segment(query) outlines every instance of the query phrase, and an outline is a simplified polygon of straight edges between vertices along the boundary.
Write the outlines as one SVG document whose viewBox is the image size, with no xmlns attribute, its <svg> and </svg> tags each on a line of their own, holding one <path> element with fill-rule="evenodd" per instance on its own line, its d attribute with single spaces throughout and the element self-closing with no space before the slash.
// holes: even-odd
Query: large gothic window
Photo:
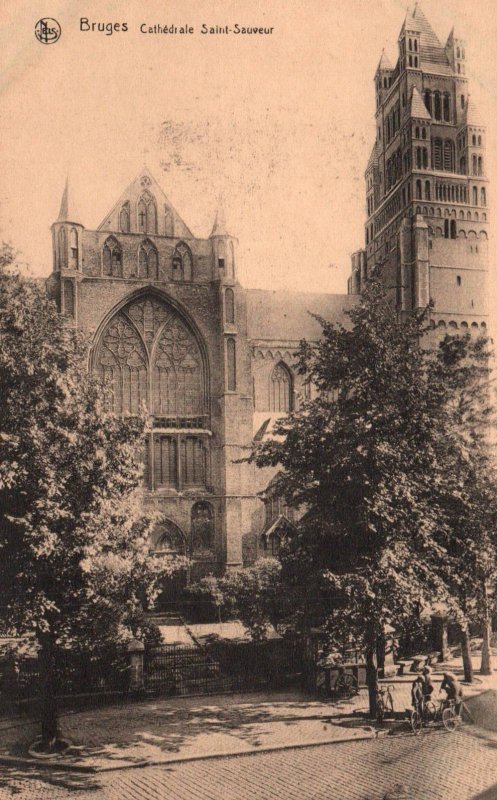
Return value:
<svg viewBox="0 0 497 800">
<path fill-rule="evenodd" d="M 205 414 L 205 369 L 199 345 L 193 333 L 177 311 L 154 296 L 134 300 L 113 316 L 101 334 L 95 353 L 94 366 L 97 373 L 110 386 L 113 410 L 120 414 L 138 414 L 144 403 L 150 413 L 163 417 L 198 417 Z M 164 463 L 160 480 L 163 485 L 174 478 L 168 478 L 165 450 L 161 457 Z"/>
<path fill-rule="evenodd" d="M 186 281 L 192 281 L 192 269 L 193 263 L 191 249 L 183 242 L 179 242 L 174 251 L 172 266 L 173 270 L 172 274 L 173 280 Z"/>
<path fill-rule="evenodd" d="M 102 252 L 102 273 L 106 276 L 113 276 L 122 277 L 122 250 L 117 240 L 111 236 L 105 242 Z"/>
<path fill-rule="evenodd" d="M 152 195 L 146 190 L 141 196 L 138 202 L 137 208 L 138 222 L 138 231 L 142 233 L 157 234 L 157 209 L 155 201 Z"/>
<path fill-rule="evenodd" d="M 138 278 L 147 278 L 153 280 L 158 280 L 158 254 L 156 249 L 152 242 L 147 240 L 140 245 L 138 257 Z"/>
<path fill-rule="evenodd" d="M 283 363 L 278 363 L 271 374 L 270 383 L 270 411 L 289 413 L 292 409 L 292 380 L 291 375 L 288 369 Z"/>
</svg>

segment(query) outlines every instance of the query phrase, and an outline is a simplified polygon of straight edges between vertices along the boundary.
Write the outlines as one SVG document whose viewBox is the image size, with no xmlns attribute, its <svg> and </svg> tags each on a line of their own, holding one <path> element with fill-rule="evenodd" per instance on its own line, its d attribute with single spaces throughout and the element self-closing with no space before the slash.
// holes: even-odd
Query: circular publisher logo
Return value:
<svg viewBox="0 0 497 800">
<path fill-rule="evenodd" d="M 59 23 L 54 18 L 42 18 L 36 23 L 35 30 L 35 35 L 39 42 L 46 44 L 52 44 L 58 41 L 61 35 L 61 28 Z"/>
</svg>

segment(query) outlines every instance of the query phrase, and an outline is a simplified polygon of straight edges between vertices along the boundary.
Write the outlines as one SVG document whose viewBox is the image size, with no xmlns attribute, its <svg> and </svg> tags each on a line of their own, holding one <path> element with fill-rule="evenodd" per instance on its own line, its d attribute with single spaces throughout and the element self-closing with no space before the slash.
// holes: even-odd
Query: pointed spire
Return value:
<svg viewBox="0 0 497 800">
<path fill-rule="evenodd" d="M 79 221 L 79 214 L 74 204 L 70 190 L 69 181 L 69 176 L 67 176 L 64 190 L 62 198 L 57 222 L 71 222 L 80 224 Z"/>
<path fill-rule="evenodd" d="M 482 120 L 481 116 L 475 103 L 471 96 L 468 96 L 466 104 L 465 115 L 465 124 L 478 127 L 483 127 L 484 123 Z"/>
<path fill-rule="evenodd" d="M 393 70 L 393 67 L 388 57 L 383 49 L 377 69 L 377 71 L 388 70 Z"/>
<path fill-rule="evenodd" d="M 229 236 L 226 226 L 223 197 L 220 194 L 218 201 L 218 206 L 212 231 L 209 237 L 222 236 Z"/>
</svg>

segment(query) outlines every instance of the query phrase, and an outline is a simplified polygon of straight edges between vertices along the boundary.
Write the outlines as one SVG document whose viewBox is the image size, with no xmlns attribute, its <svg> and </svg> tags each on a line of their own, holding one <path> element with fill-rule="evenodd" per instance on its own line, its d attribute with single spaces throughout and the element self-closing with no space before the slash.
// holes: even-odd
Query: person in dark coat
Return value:
<svg viewBox="0 0 497 800">
<path fill-rule="evenodd" d="M 446 699 L 448 702 L 453 701 L 455 705 L 455 710 L 458 715 L 460 712 L 463 695 L 463 690 L 456 676 L 452 673 L 448 672 L 443 672 L 443 680 L 440 689 L 446 692 Z"/>
</svg>

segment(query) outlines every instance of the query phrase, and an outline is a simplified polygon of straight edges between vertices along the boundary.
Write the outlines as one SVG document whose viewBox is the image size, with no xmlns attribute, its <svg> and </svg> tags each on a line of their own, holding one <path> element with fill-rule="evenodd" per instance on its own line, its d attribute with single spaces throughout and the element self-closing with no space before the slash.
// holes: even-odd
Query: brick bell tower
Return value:
<svg viewBox="0 0 497 800">
<path fill-rule="evenodd" d="M 358 293 L 374 266 L 383 263 L 382 274 L 399 314 L 425 307 L 431 299 L 434 304 L 430 322 L 432 328 L 442 334 L 447 330 L 485 332 L 488 324 L 487 302 L 489 193 L 486 172 L 486 130 L 471 97 L 468 84 L 465 41 L 452 30 L 445 45 L 440 42 L 420 7 L 416 5 L 413 12 L 407 14 L 399 36 L 399 58 L 394 68 L 383 53 L 375 75 L 376 103 L 376 136 L 366 171 L 366 202 L 365 247 L 353 254 L 348 289 L 350 294 Z"/>
</svg>

